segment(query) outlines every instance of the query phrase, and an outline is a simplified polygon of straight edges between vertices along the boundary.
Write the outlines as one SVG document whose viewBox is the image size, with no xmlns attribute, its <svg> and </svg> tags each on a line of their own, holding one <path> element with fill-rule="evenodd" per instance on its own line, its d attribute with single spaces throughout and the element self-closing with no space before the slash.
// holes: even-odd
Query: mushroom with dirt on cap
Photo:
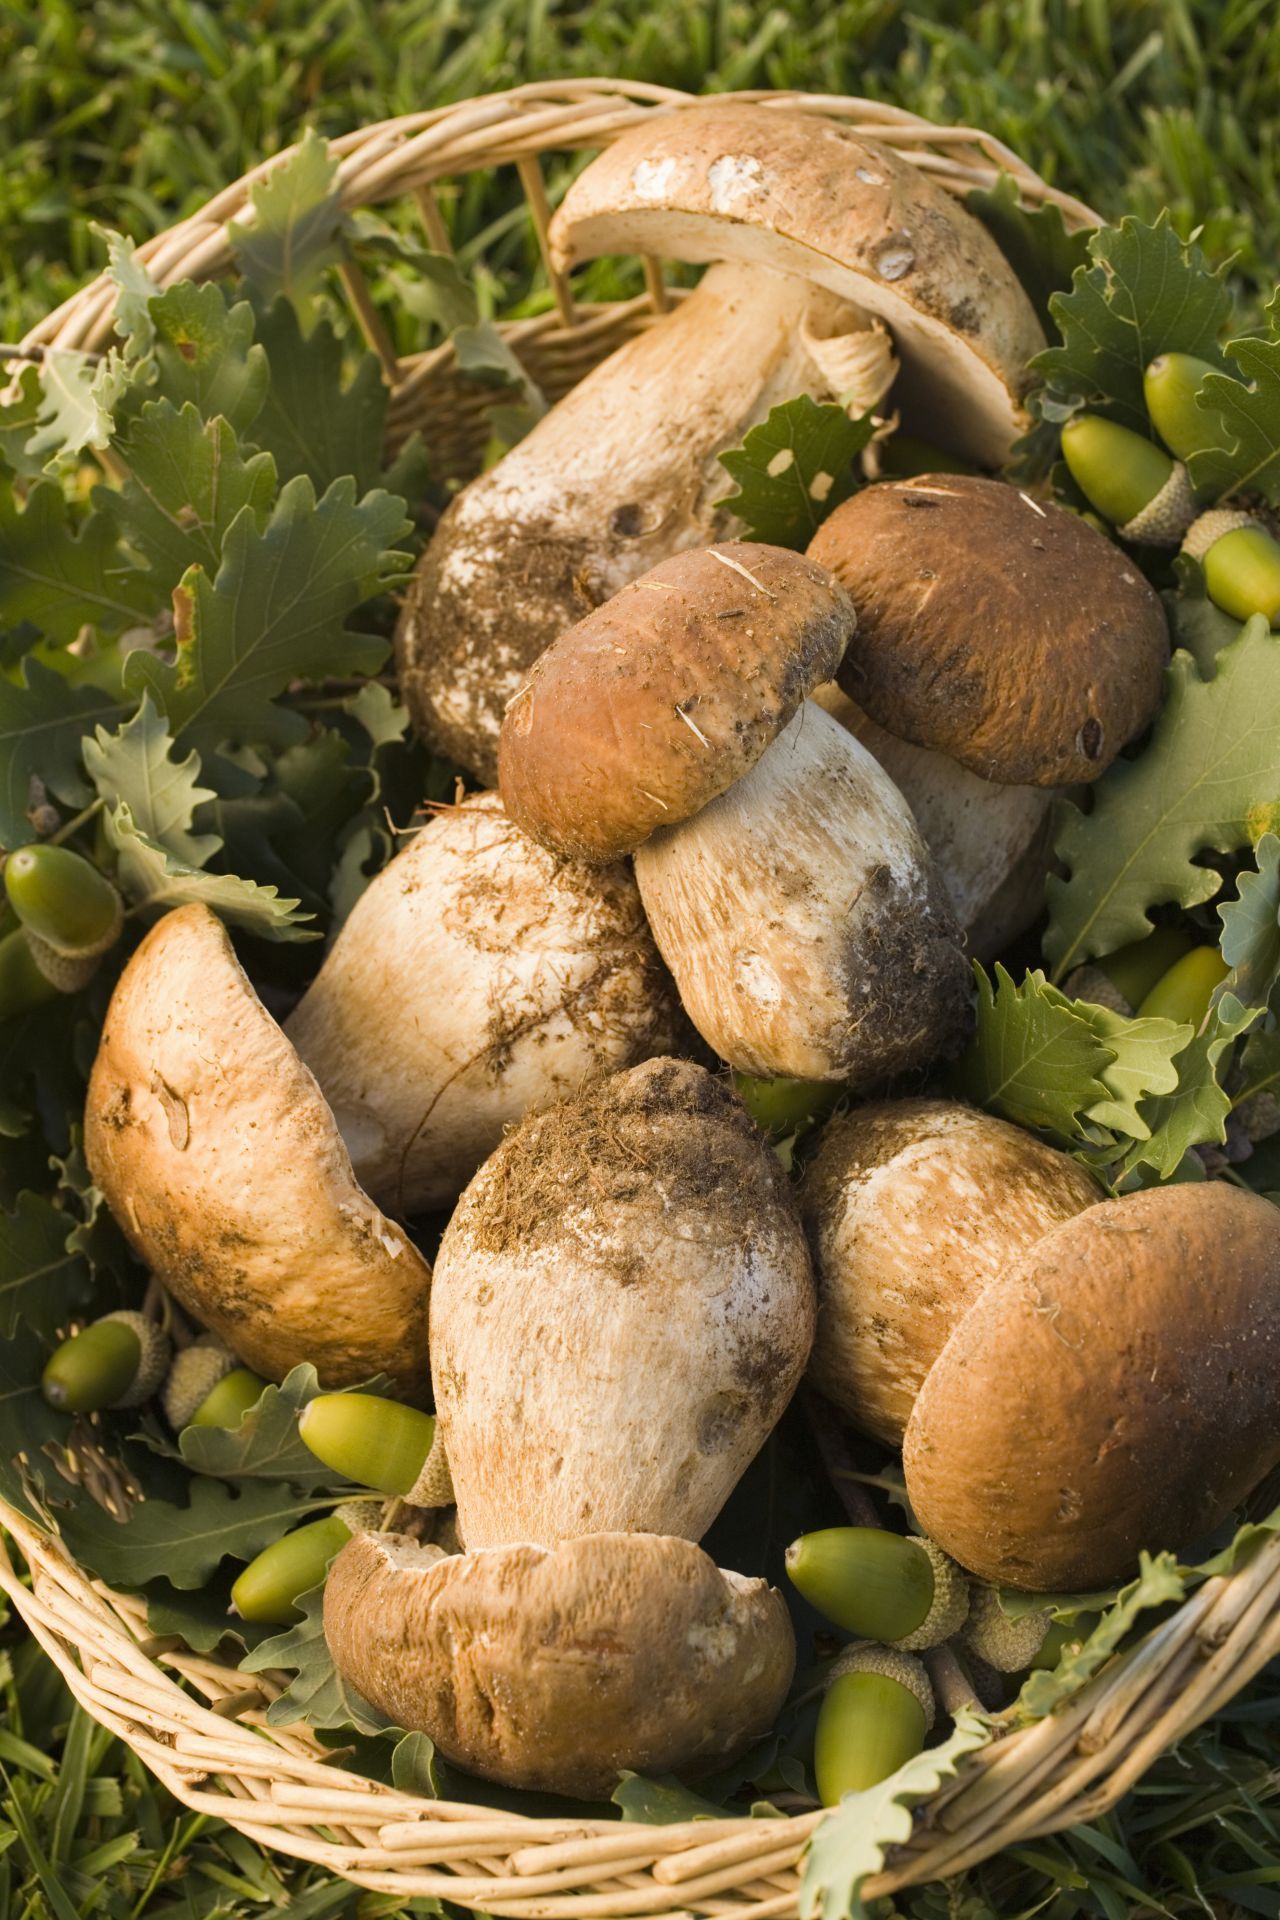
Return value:
<svg viewBox="0 0 1280 1920">
<path fill-rule="evenodd" d="M 549 1547 L 520 1543 L 452 1556 L 400 1536 L 358 1532 L 333 1561 L 325 1587 L 323 1627 L 335 1665 L 360 1694 L 398 1726 L 426 1732 L 449 1762 L 502 1785 L 604 1800 L 623 1772 L 705 1772 L 730 1760 L 773 1724 L 793 1678 L 796 1645 L 785 1603 L 764 1581 L 721 1571 L 696 1544 L 656 1534 L 604 1532 Z"/>
<path fill-rule="evenodd" d="M 1170 639 L 1161 600 L 1124 553 L 1077 516 L 994 479 L 945 474 L 870 486 L 841 505 L 820 527 L 807 551 L 844 583 L 855 604 L 858 623 L 836 677 L 844 689 L 879 725 L 911 742 L 943 752 L 987 781 L 1051 787 L 1094 781 L 1153 719 L 1162 697 Z"/>
<path fill-rule="evenodd" d="M 709 103 L 649 116 L 610 145 L 574 180 L 551 223 L 551 259 L 561 270 L 603 254 L 634 252 L 695 262 L 728 261 L 806 279 L 886 322 L 903 369 L 894 393 L 908 423 L 982 465 L 1001 466 L 1027 423 L 1022 404 L 1031 377 L 1027 365 L 1046 343 L 1031 302 L 988 230 L 929 175 L 888 147 L 818 114 L 749 102 Z"/>
<path fill-rule="evenodd" d="M 602 860 L 636 849 L 636 875 L 649 923 L 694 1025 L 723 1058 L 747 1073 L 867 1083 L 957 1050 L 971 1025 L 971 985 L 954 916 L 905 801 L 865 749 L 805 696 L 834 672 L 853 628 L 848 598 L 826 570 L 784 549 L 743 542 L 682 554 L 655 568 L 564 634 L 540 659 L 503 722 L 499 777 L 507 812 L 534 837 L 557 850 Z"/>
<path fill-rule="evenodd" d="M 148 933 L 123 971 L 110 1002 L 88 1089 L 84 1145 L 90 1171 L 133 1250 L 180 1302 L 257 1373 L 278 1381 L 297 1362 L 313 1361 L 323 1384 L 340 1387 L 385 1371 L 409 1399 L 427 1394 L 427 1309 L 431 1269 L 401 1229 L 382 1214 L 357 1183 L 337 1126 L 316 1082 L 256 995 L 217 916 L 192 903 L 166 914 Z"/>
<path fill-rule="evenodd" d="M 1061 1222 L 980 1293 L 956 1326 L 925 1379 L 907 1425 L 903 1450 L 907 1493 L 918 1521 L 943 1549 L 982 1580 L 1035 1592 L 1086 1592 L 1128 1578 L 1140 1551 L 1186 1548 L 1221 1524 L 1280 1460 L 1280 1216 L 1269 1200 L 1219 1181 L 1154 1188 L 1098 1203 Z"/>
</svg>

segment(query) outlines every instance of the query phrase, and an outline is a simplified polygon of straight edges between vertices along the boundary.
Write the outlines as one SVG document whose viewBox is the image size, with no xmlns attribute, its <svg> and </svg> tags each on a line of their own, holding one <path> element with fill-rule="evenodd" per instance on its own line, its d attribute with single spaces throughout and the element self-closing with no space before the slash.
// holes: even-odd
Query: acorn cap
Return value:
<svg viewBox="0 0 1280 1920">
<path fill-rule="evenodd" d="M 1093 781 L 1152 719 L 1161 701 L 1170 640 L 1161 600 L 1124 552 L 1066 509 L 1038 502 L 1003 481 L 942 473 L 868 487 L 838 508 L 820 527 L 807 551 L 846 585 L 855 603 L 858 623 L 837 677 L 848 694 L 888 731 L 951 756 L 986 780 L 1048 787 Z"/>
<path fill-rule="evenodd" d="M 153 927 L 127 964 L 112 996 L 89 1085 L 84 1144 L 90 1170 L 132 1248 L 188 1311 L 231 1346 L 246 1365 L 276 1381 L 301 1360 L 312 1361 L 326 1386 L 348 1385 L 385 1370 L 409 1396 L 427 1394 L 427 1305 L 431 1271 L 401 1229 L 385 1218 L 357 1185 L 336 1123 L 314 1079 L 254 993 L 219 919 L 196 903 L 170 912 Z"/>
<path fill-rule="evenodd" d="M 898 1646 L 887 1646 L 869 1642 L 854 1645 L 843 1650 L 827 1671 L 826 1686 L 848 1674 L 864 1672 L 877 1674 L 896 1682 L 914 1695 L 925 1714 L 926 1734 L 932 1730 L 936 1715 L 934 1692 L 923 1665 L 918 1659 Z"/>
<path fill-rule="evenodd" d="M 162 1392 L 162 1405 L 167 1419 L 175 1431 L 180 1431 L 191 1422 L 193 1416 L 216 1385 L 240 1364 L 237 1357 L 228 1346 L 214 1335 L 199 1336 L 191 1345 L 175 1354 Z"/>
<path fill-rule="evenodd" d="M 1000 1673 L 1018 1673 L 1028 1668 L 1043 1644 L 1052 1616 L 1045 1610 L 1013 1617 L 1005 1612 L 995 1589 L 983 1586 L 972 1588 L 969 1614 L 961 1630 L 961 1641 L 969 1653 Z"/>
<path fill-rule="evenodd" d="M 671 827 L 691 816 L 746 774 L 801 707 L 810 690 L 833 675 L 854 627 L 847 594 L 824 569 L 792 551 L 756 543 L 732 542 L 675 555 L 640 577 L 563 634 L 541 657 L 506 713 L 499 744 L 499 781 L 506 813 L 532 838 L 559 853 L 602 862 L 637 848 L 659 827 Z"/>
<path fill-rule="evenodd" d="M 1033 1592 L 1088 1591 L 1131 1576 L 1140 1550 L 1178 1549 L 1215 1528 L 1280 1459 L 1280 1213 L 1261 1197 L 1216 1181 L 1156 1188 L 1100 1203 L 1057 1226 L 970 1307 L 934 1364 L 915 1403 L 903 1445 L 907 1493 L 921 1526 L 964 1566 L 988 1582 Z"/>
<path fill-rule="evenodd" d="M 944 424 L 943 436 L 984 465 L 1000 466 L 1026 423 L 1020 404 L 1028 382 L 1027 363 L 1045 344 L 1031 303 L 990 233 L 945 190 L 890 149 L 822 116 L 741 102 L 704 104 L 648 117 L 600 154 L 572 184 L 551 224 L 552 261 L 561 269 L 602 254 L 633 252 L 697 262 L 730 259 L 807 278 L 887 322 L 915 416 Z"/>
<path fill-rule="evenodd" d="M 608 1796 L 623 1768 L 650 1773 L 713 1766 L 736 1754 L 771 1725 L 789 1689 L 795 1662 L 794 1638 L 785 1603 L 765 1582 L 718 1570 L 706 1554 L 687 1540 L 657 1535 L 605 1533 L 580 1537 L 551 1550 L 529 1545 L 503 1546 L 445 1558 L 400 1536 L 364 1534 L 353 1538 L 330 1567 L 324 1598 L 324 1631 L 336 1665 L 360 1693 L 398 1725 L 427 1732 L 448 1760 L 501 1784 L 592 1798 Z"/>
<path fill-rule="evenodd" d="M 892 1642 L 893 1648 L 906 1652 L 927 1650 L 951 1638 L 963 1625 L 970 1610 L 970 1583 L 956 1563 L 933 1541 L 923 1537 L 911 1536 L 911 1543 L 929 1559 L 934 1581 L 933 1598 L 929 1612 L 918 1628 Z"/>
<path fill-rule="evenodd" d="M 112 1403 L 115 1408 L 131 1408 L 146 1403 L 163 1381 L 170 1362 L 171 1346 L 169 1336 L 157 1321 L 134 1310 L 117 1310 L 102 1316 L 103 1320 L 120 1322 L 130 1327 L 138 1338 L 140 1351 L 137 1369 L 129 1388 Z"/>
</svg>

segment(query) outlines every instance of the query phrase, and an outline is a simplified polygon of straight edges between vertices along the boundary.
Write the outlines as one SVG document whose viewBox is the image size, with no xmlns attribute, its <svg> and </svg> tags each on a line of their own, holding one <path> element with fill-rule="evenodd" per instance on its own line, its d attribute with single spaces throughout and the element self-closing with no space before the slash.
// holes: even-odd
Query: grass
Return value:
<svg viewBox="0 0 1280 1920">
<path fill-rule="evenodd" d="M 1242 295 L 1269 297 L 1280 252 L 1280 13 L 1272 0 L 984 0 L 920 0 L 600 0 L 600 5 L 531 0 L 99 0 L 91 7 L 66 0 L 0 2 L 0 337 L 12 340 L 97 268 L 96 221 L 144 238 L 312 124 L 331 135 L 377 118 L 547 75 L 617 73 L 683 87 L 799 86 L 890 98 L 938 120 L 983 125 L 1109 217 L 1170 207 L 1183 232 L 1199 225 L 1210 257 L 1227 262 Z M 281 1911 L 294 1920 L 368 1919 L 436 1908 L 359 1893 L 313 1869 L 271 1856 L 174 1804 L 123 1747 L 77 1712 L 54 1672 L 13 1619 L 0 1632 L 0 1912 L 17 1920 L 226 1920 Z M 904 1897 L 899 1910 L 917 1920 L 1195 1914 L 1280 1916 L 1280 1753 L 1269 1730 L 1280 1708 L 1274 1679 L 1166 1759 L 1112 1817 L 1081 1833 L 1033 1844 L 952 1885 Z M 502 206 L 481 185 L 450 203 L 456 241 L 476 256 Z M 503 305 L 528 299 L 537 264 L 511 237 L 493 251 Z"/>
</svg>

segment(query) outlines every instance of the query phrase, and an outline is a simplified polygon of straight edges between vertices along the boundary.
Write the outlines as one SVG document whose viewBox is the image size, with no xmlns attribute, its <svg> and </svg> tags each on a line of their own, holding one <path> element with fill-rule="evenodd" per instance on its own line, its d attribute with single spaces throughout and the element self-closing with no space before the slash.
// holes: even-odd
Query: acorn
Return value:
<svg viewBox="0 0 1280 1920">
<path fill-rule="evenodd" d="M 145 1402 L 162 1382 L 169 1363 L 170 1341 L 161 1327 L 154 1321 L 135 1311 L 120 1310 L 99 1318 L 62 1342 L 50 1357 L 42 1374 L 41 1389 L 47 1403 L 60 1412 L 79 1413 L 137 1406 Z"/>
<path fill-rule="evenodd" d="M 357 1483 L 428 1509 L 454 1504 L 452 1481 L 434 1417 L 382 1396 L 353 1392 L 322 1394 L 308 1403 L 300 1415 L 299 1430 L 305 1444 L 322 1463 Z"/>
<path fill-rule="evenodd" d="M 922 1750 L 935 1717 L 934 1696 L 923 1666 L 914 1656 L 880 1645 L 859 1645 L 849 1648 L 833 1662 L 819 1712 L 815 1737 L 814 1768 L 819 1797 L 824 1805 L 832 1806 L 847 1794 L 863 1791 L 891 1775 Z"/>
<path fill-rule="evenodd" d="M 1172 964 L 1158 979 L 1143 998 L 1137 1009 L 1138 1017 L 1160 1017 L 1198 1029 L 1207 1014 L 1214 991 L 1231 971 L 1217 948 L 1208 944 L 1193 947 Z"/>
<path fill-rule="evenodd" d="M 1030 1666 L 1040 1651 L 1052 1623 L 1052 1616 L 1045 1610 L 1016 1617 L 1007 1614 L 1001 1607 L 997 1590 L 976 1584 L 972 1591 L 969 1615 L 960 1633 L 961 1644 L 971 1653 L 1001 1673 L 1021 1672 Z"/>
<path fill-rule="evenodd" d="M 821 1614 L 848 1632 L 904 1650 L 927 1649 L 951 1637 L 961 1626 L 969 1610 L 969 1584 L 961 1569 L 930 1540 L 899 1535 L 871 1527 L 839 1527 L 814 1531 L 797 1539 L 786 1549 L 786 1571 L 793 1585 Z"/>
<path fill-rule="evenodd" d="M 1190 354 L 1176 352 L 1159 355 L 1149 363 L 1144 375 L 1144 398 L 1149 418 L 1168 450 L 1183 463 L 1193 454 L 1224 443 L 1224 423 L 1217 407 L 1197 405 L 1197 394 L 1206 376 L 1220 370 L 1207 361 Z"/>
<path fill-rule="evenodd" d="M 332 1513 L 281 1536 L 246 1565 L 231 1588 L 232 1610 L 246 1621 L 286 1626 L 302 1616 L 296 1601 L 323 1581 L 330 1562 L 356 1532 L 378 1531 L 382 1511 L 379 1502 L 354 1499 L 337 1506 Z"/>
<path fill-rule="evenodd" d="M 163 1389 L 162 1404 L 167 1419 L 176 1432 L 190 1425 L 234 1428 L 257 1401 L 267 1383 L 261 1376 L 242 1366 L 234 1352 L 214 1335 L 203 1335 L 173 1358 Z"/>
<path fill-rule="evenodd" d="M 1165 973 L 1193 947 L 1194 935 L 1183 927 L 1160 927 L 1146 936 L 1094 961 L 1092 965 L 1101 971 L 1125 1003 L 1115 1010 L 1130 1014 L 1138 1007 Z"/>
<path fill-rule="evenodd" d="M 117 889 L 91 863 L 69 848 L 38 843 L 16 849 L 4 861 L 4 882 L 8 900 L 22 924 L 33 959 L 41 973 L 61 992 L 76 992 L 91 979 L 101 959 L 119 937 L 123 922 L 123 905 Z"/>
<path fill-rule="evenodd" d="M 37 964 L 29 938 L 24 928 L 18 927 L 0 939 L 0 1020 L 17 1018 L 58 997 L 58 989 Z"/>
<path fill-rule="evenodd" d="M 1256 515 L 1230 508 L 1217 508 L 1199 516 L 1186 532 L 1181 549 L 1201 564 L 1208 596 L 1219 609 L 1242 622 L 1261 613 L 1273 627 L 1280 618 L 1280 543 Z"/>
<path fill-rule="evenodd" d="M 1102 416 L 1081 412 L 1064 425 L 1060 444 L 1069 471 L 1092 506 L 1115 526 L 1122 539 L 1151 545 L 1176 547 L 1195 516 L 1194 495 L 1184 466 L 1152 441 Z"/>
</svg>

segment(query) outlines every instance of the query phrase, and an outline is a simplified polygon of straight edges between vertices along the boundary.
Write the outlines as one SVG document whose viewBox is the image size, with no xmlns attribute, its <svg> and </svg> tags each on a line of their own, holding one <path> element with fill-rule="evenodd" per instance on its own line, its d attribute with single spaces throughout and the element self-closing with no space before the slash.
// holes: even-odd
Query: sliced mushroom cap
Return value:
<svg viewBox="0 0 1280 1920">
<path fill-rule="evenodd" d="M 309 991 L 286 1023 L 286 1032 L 328 1098 L 362 1186 L 394 1211 L 412 1213 L 451 1202 L 511 1125 L 529 1109 L 549 1105 L 590 1078 L 678 1048 L 689 1032 L 674 989 L 649 931 L 633 875 L 625 862 L 593 867 L 558 857 L 528 838 L 505 815 L 498 794 L 483 794 L 439 813 L 362 893 Z"/>
<path fill-rule="evenodd" d="M 1140 1551 L 1184 1548 L 1218 1525 L 1280 1459 L 1280 1212 L 1260 1197 L 1217 1181 L 1152 1189 L 1095 1205 L 1058 1226 L 974 1302 L 942 1350 L 915 1403 L 903 1444 L 907 1491 L 920 1524 L 952 1557 L 985 1580 L 1033 1591 L 1088 1591 L 1130 1577 Z"/>
<path fill-rule="evenodd" d="M 312 1075 L 256 996 L 216 915 L 194 903 L 169 913 L 149 932 L 120 976 L 108 1010 L 86 1100 L 85 1149 L 92 1176 L 135 1252 L 185 1307 L 259 1373 L 278 1380 L 297 1362 L 313 1361 L 323 1385 L 338 1388 L 386 1371 L 409 1398 L 427 1396 L 427 1324 L 430 1269 L 399 1227 L 388 1221 L 358 1185 L 336 1123 Z"/>
<path fill-rule="evenodd" d="M 950 473 L 870 486 L 835 510 L 815 534 L 808 553 L 844 582 L 857 608 L 857 628 L 837 676 L 843 689 L 881 726 L 902 738 L 946 754 L 986 780 L 1049 787 L 1093 781 L 1153 718 L 1161 702 L 1170 639 L 1161 600 L 1126 554 L 1077 516 L 995 480 Z"/>
<path fill-rule="evenodd" d="M 883 319 L 892 331 L 913 416 L 931 421 L 933 434 L 983 465 L 1000 466 L 1025 423 L 1021 404 L 1029 379 L 1026 365 L 1045 340 L 1028 297 L 988 231 L 937 183 L 897 153 L 821 116 L 749 103 L 708 104 L 645 121 L 622 136 L 578 175 L 551 224 L 553 258 L 560 268 L 603 254 L 633 251 L 690 261 L 733 260 L 804 277 Z"/>
<path fill-rule="evenodd" d="M 631 580 L 674 552 L 730 537 L 741 529 L 724 500 L 731 489 L 718 458 L 777 404 L 805 391 L 828 400 L 856 382 L 864 396 L 877 392 L 894 368 L 886 344 L 851 309 L 809 283 L 729 264 L 710 269 L 695 292 L 595 368 L 489 471 L 470 483 L 447 508 L 415 572 L 396 633 L 399 682 L 417 729 L 437 753 L 495 785 L 502 716 L 537 658 L 564 631 Z"/>
<path fill-rule="evenodd" d="M 846 1081 L 858 1088 L 955 1053 L 972 1027 L 972 978 L 945 890 L 903 797 L 866 749 L 822 709 L 809 701 L 747 775 L 680 826 L 655 833 L 636 854 L 636 873 L 646 913 L 691 1020 L 718 1055 L 746 1073 Z"/>
<path fill-rule="evenodd" d="M 1098 1184 L 1076 1161 L 1009 1123 L 954 1101 L 924 1098 L 863 1105 L 828 1121 L 801 1185 L 801 1201 L 818 1283 L 819 1319 L 808 1377 L 859 1428 L 897 1448 L 925 1377 L 957 1324 L 975 1299 L 1051 1229 L 1100 1200 Z"/>
<path fill-rule="evenodd" d="M 1051 866 L 1053 819 L 1057 790 L 1035 786 L 1002 784 L 984 780 L 947 755 L 912 744 L 875 723 L 835 682 L 816 690 L 813 698 L 868 749 L 905 798 L 941 876 L 971 957 L 985 963 L 995 958 L 1038 917 L 1044 906 L 1046 878 Z"/>
<path fill-rule="evenodd" d="M 771 1151 L 726 1082 L 685 1061 L 654 1060 L 585 1087 L 575 1098 L 525 1120 L 507 1136 L 462 1195 L 441 1243 L 432 1290 L 431 1343 L 438 1421 L 456 1492 L 460 1535 L 468 1549 L 522 1540 L 544 1542 L 613 1529 L 701 1537 L 783 1412 L 802 1374 L 813 1334 L 814 1294 L 808 1254 L 790 1186 Z"/>
<path fill-rule="evenodd" d="M 794 1638 L 785 1602 L 767 1583 L 718 1570 L 705 1553 L 684 1539 L 605 1532 L 567 1542 L 553 1550 L 519 1544 L 451 1557 L 394 1535 L 359 1534 L 346 1545 L 330 1567 L 324 1601 L 324 1630 L 336 1665 L 362 1696 L 400 1726 L 426 1732 L 450 1762 L 503 1785 L 592 1798 L 607 1798 L 622 1771 L 706 1770 L 730 1759 L 771 1726 L 790 1687 L 795 1661 Z"/>
<path fill-rule="evenodd" d="M 504 719 L 499 752 L 500 786 L 507 813 L 533 838 L 562 854 L 605 861 L 638 847 L 656 828 L 684 821 L 741 778 L 785 727 L 813 687 L 832 677 L 850 637 L 852 618 L 848 597 L 828 573 L 795 552 L 756 543 L 736 542 L 677 555 L 653 568 L 565 633 L 542 655 Z"/>
</svg>

